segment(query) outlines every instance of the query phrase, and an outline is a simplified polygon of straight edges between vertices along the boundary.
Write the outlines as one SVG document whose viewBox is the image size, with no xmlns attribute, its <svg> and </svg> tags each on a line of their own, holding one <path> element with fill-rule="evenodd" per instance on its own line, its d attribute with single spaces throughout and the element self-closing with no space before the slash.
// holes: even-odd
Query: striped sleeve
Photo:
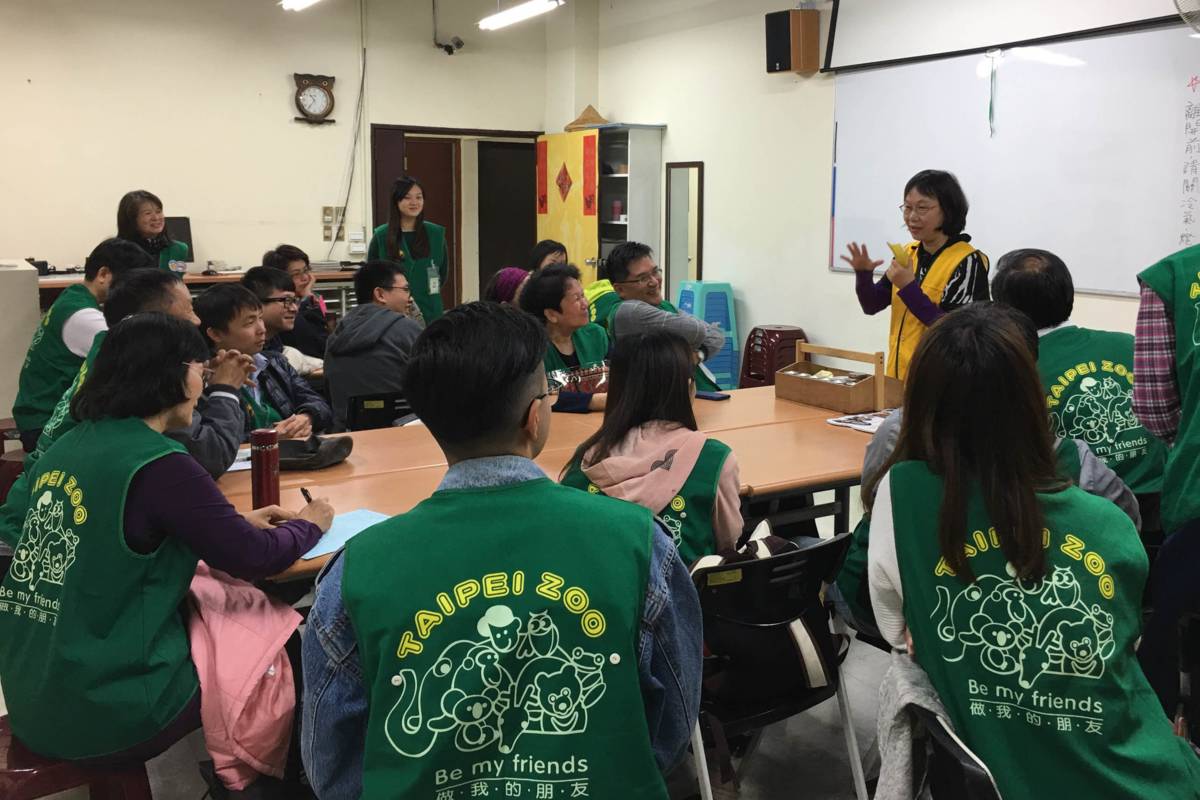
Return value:
<svg viewBox="0 0 1200 800">
<path fill-rule="evenodd" d="M 988 279 L 988 258 L 981 252 L 976 250 L 963 259 L 953 273 L 943 292 L 940 304 L 941 311 L 948 312 L 973 302 L 985 301 L 990 298 Z"/>
</svg>

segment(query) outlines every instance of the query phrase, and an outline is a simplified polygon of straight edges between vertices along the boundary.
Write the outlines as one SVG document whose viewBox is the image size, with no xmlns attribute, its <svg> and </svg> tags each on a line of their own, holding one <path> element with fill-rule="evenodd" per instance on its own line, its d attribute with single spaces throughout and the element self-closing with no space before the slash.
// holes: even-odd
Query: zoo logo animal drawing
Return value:
<svg viewBox="0 0 1200 800">
<path fill-rule="evenodd" d="M 511 753 L 517 740 L 526 735 L 569 735 L 587 731 L 588 712 L 604 695 L 603 657 L 576 647 L 569 653 L 561 646 L 559 629 L 546 611 L 530 612 L 526 621 L 516 617 L 506 605 L 490 606 L 477 623 L 478 640 L 457 640 L 446 646 L 420 679 L 414 669 L 403 669 L 391 681 L 402 693 L 389 712 L 384 725 L 388 741 L 400 755 L 416 758 L 429 754 L 441 735 L 452 736 L 454 746 L 461 752 L 473 752 L 495 745 L 501 754 Z"/>
<path fill-rule="evenodd" d="M 1084 377 L 1079 384 L 1079 392 L 1066 401 L 1061 412 L 1051 412 L 1052 428 L 1058 437 L 1080 439 L 1092 446 L 1114 443 L 1121 434 L 1141 426 L 1132 411 L 1132 390 L 1124 388 L 1111 377 L 1106 377 L 1101 380 L 1091 377 Z"/>
<path fill-rule="evenodd" d="M 53 499 L 51 492 L 46 491 L 38 499 L 33 508 L 28 511 L 23 527 L 22 536 L 15 551 L 10 569 L 13 579 L 28 586 L 30 590 L 36 590 L 40 582 L 62 586 L 67 572 L 76 560 L 76 548 L 80 539 L 72 529 L 64 527 L 64 501 Z"/>
<path fill-rule="evenodd" d="M 1082 600 L 1082 588 L 1071 569 L 1057 566 L 1047 579 L 1033 583 L 1013 579 L 1010 565 L 1008 579 L 986 574 L 953 596 L 946 586 L 937 586 L 938 602 L 933 614 L 938 638 L 948 645 L 947 660 L 956 663 L 967 657 L 978 658 L 981 666 L 996 675 L 1017 675 L 1021 687 L 1030 689 L 1043 674 L 1096 679 L 1104 674 L 1105 662 L 1114 653 L 1113 616 L 1095 604 L 1088 607 Z"/>
</svg>

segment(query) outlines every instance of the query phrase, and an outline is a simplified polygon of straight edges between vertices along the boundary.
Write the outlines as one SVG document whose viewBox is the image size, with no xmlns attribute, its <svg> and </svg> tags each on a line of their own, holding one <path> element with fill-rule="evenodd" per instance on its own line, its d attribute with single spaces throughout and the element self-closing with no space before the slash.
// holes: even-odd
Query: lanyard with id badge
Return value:
<svg viewBox="0 0 1200 800">
<path fill-rule="evenodd" d="M 439 270 L 437 264 L 431 260 L 427 270 L 427 276 L 429 292 L 432 296 L 440 293 L 440 279 Z"/>
</svg>

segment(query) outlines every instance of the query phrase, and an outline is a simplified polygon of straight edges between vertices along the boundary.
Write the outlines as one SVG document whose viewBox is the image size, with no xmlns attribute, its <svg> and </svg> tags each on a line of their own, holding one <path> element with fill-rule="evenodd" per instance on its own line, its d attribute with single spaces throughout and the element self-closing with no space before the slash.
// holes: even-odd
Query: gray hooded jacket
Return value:
<svg viewBox="0 0 1200 800">
<path fill-rule="evenodd" d="M 324 366 L 335 415 L 340 426 L 345 424 L 349 399 L 359 395 L 403 391 L 403 373 L 413 345 L 421 330 L 420 325 L 413 319 L 377 304 L 372 303 L 355 307 L 341 319 L 327 341 Z"/>
</svg>

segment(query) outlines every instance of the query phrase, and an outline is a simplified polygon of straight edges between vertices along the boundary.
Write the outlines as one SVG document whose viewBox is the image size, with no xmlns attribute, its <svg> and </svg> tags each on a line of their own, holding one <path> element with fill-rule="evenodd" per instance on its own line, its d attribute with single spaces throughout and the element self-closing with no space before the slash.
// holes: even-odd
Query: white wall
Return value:
<svg viewBox="0 0 1200 800">
<path fill-rule="evenodd" d="M 779 9 L 775 0 L 745 0 L 736 4 L 707 0 L 664 0 L 651 4 L 628 0 L 616 0 L 601 6 L 600 112 L 616 122 L 665 122 L 663 162 L 697 160 L 705 162 L 704 278 L 733 283 L 742 339 L 753 325 L 775 323 L 802 325 L 813 340 L 826 344 L 870 351 L 886 348 L 887 313 L 864 318 L 854 297 L 853 276 L 828 271 L 833 130 L 834 77 L 820 75 L 809 78 L 765 73 L 763 14 Z M 1137 301 L 1079 296 L 1074 318 L 1083 324 L 1132 332 Z M 651 243 L 661 254 L 662 242 Z"/>
<path fill-rule="evenodd" d="M 0 5 L 0 84 L 6 107 L 0 137 L 4 163 L 0 209 L 3 255 L 42 257 L 61 265 L 80 262 L 100 239 L 114 232 L 117 200 L 130 188 L 147 188 L 163 197 L 167 214 L 191 216 L 197 260 L 219 258 L 234 264 L 255 264 L 266 249 L 286 240 L 323 259 L 330 249 L 321 239 L 320 207 L 342 204 L 357 99 L 360 40 L 359 4 L 354 0 L 326 0 L 301 13 L 284 12 L 271 0 L 41 0 Z M 431 4 L 425 0 L 365 0 L 368 59 L 367 122 L 481 128 L 540 129 L 545 107 L 545 33 L 540 20 L 491 34 L 477 31 L 475 22 L 495 8 L 492 0 L 450 0 L 440 3 L 442 36 L 461 35 L 467 46 L 451 58 L 432 47 Z M 311 126 L 294 120 L 294 71 L 335 75 L 335 125 Z M 348 213 L 350 225 L 369 225 L 369 140 L 365 124 Z M 344 242 L 332 254 L 344 256 Z"/>
</svg>

